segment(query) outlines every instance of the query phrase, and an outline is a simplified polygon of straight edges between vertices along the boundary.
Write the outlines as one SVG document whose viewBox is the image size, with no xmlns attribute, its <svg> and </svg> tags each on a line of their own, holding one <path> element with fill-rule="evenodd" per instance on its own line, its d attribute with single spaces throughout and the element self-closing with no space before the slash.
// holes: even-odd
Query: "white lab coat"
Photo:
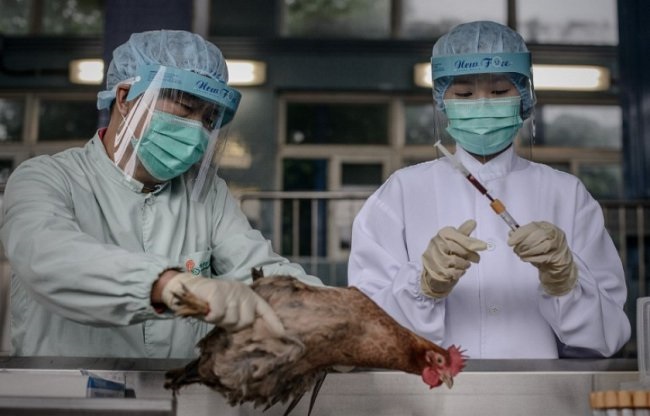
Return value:
<svg viewBox="0 0 650 416">
<path fill-rule="evenodd" d="M 456 155 L 493 196 L 500 199 L 520 225 L 543 220 L 554 224 L 564 231 L 579 273 L 578 284 L 569 294 L 559 297 L 547 296 L 540 287 L 537 268 L 520 260 L 507 244 L 509 228 L 490 208 L 488 199 L 480 193 L 444 158 L 401 169 L 393 174 L 366 202 L 353 223 L 352 244 L 348 275 L 349 283 L 368 295 L 399 322 L 419 334 L 443 346 L 460 345 L 471 358 L 555 358 L 559 356 L 609 356 L 617 352 L 630 337 L 630 323 L 623 309 L 627 292 L 622 264 L 614 245 L 604 226 L 603 211 L 576 177 L 518 157 L 512 148 L 483 165 L 459 147 Z M 471 266 L 446 298 L 434 300 L 423 295 L 420 290 L 421 256 L 433 236 L 444 226 L 458 226 L 468 219 L 476 219 L 477 227 L 471 236 L 487 242 L 488 249 L 480 253 L 480 262 Z"/>
<path fill-rule="evenodd" d="M 97 135 L 84 147 L 71 149 L 52 156 L 36 157 L 21 164 L 11 176 L 7 186 L 3 205 L 4 217 L 0 235 L 13 271 L 11 294 L 13 355 L 22 355 L 179 358 L 188 358 L 196 355 L 195 343 L 210 330 L 210 325 L 195 319 L 183 319 L 156 312 L 150 303 L 151 285 L 165 269 L 177 267 L 203 275 L 250 282 L 251 267 L 262 267 L 265 274 L 291 274 L 311 284 L 321 285 L 317 278 L 306 275 L 303 269 L 274 253 L 268 240 L 252 228 L 222 179 L 218 179 L 207 195 L 205 204 L 192 202 L 184 178 L 176 178 L 154 193 L 141 193 L 142 184 L 128 180 L 107 156 L 101 141 Z"/>
</svg>

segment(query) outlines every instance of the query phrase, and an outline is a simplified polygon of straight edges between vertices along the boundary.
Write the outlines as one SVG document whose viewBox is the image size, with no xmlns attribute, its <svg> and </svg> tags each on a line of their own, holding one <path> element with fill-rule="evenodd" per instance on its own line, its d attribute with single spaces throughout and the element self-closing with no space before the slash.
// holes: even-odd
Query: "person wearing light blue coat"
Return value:
<svg viewBox="0 0 650 416">
<path fill-rule="evenodd" d="M 252 267 L 262 268 L 264 275 L 289 274 L 315 286 L 323 283 L 273 251 L 269 241 L 251 227 L 225 183 L 215 172 L 225 127 L 236 111 L 240 93 L 227 86 L 228 73 L 219 48 L 190 32 L 162 30 L 133 34 L 127 42 L 115 49 L 107 75 L 107 89 L 99 93 L 98 108 L 109 108 L 111 116 L 107 129 L 101 129 L 83 148 L 72 148 L 52 156 L 40 156 L 25 161 L 12 173 L 5 190 L 0 236 L 12 268 L 11 301 L 12 354 L 20 356 L 70 356 L 188 358 L 196 355 L 195 343 L 215 325 L 234 331 L 251 324 L 257 315 L 263 317 L 272 331 L 281 335 L 284 328 L 271 308 L 249 288 Z M 176 318 L 173 311 L 179 308 L 174 296 L 185 287 L 209 304 L 209 312 L 199 319 Z"/>
</svg>

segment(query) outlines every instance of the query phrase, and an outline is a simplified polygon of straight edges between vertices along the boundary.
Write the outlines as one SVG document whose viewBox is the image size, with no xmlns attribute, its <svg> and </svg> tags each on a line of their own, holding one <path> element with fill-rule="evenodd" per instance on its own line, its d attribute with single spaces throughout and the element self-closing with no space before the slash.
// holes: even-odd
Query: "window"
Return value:
<svg viewBox="0 0 650 416">
<path fill-rule="evenodd" d="M 507 10 L 506 0 L 465 0 L 461 1 L 451 0 L 402 0 L 401 29 L 400 37 L 414 39 L 420 38 L 435 39 L 447 32 L 454 26 L 461 23 L 476 20 L 490 20 L 505 24 L 507 20 L 506 14 Z"/>
<path fill-rule="evenodd" d="M 0 33 L 18 35 L 27 34 L 29 31 L 29 20 L 30 10 L 28 2 L 24 0 L 0 0 L 0 9 L 3 13 L 0 13 Z"/>
<path fill-rule="evenodd" d="M 104 0 L 0 0 L 0 33 L 14 35 L 46 34 L 61 35 L 94 35 L 103 33 L 103 16 Z"/>
<path fill-rule="evenodd" d="M 382 183 L 382 177 L 383 165 L 380 163 L 351 163 L 342 163 L 341 170 L 341 183 L 343 187 L 355 187 L 359 186 L 364 188 L 368 186 L 375 187 Z"/>
<path fill-rule="evenodd" d="M 341 165 L 341 189 L 346 190 L 366 191 L 369 193 L 378 188 L 383 183 L 383 171 L 384 167 L 382 163 L 343 162 Z M 332 204 L 332 209 L 335 211 L 334 218 L 338 239 L 337 246 L 340 251 L 350 252 L 351 244 L 351 233 L 353 221 L 357 214 L 364 204 L 365 200 L 350 200 L 346 201 L 337 201 Z"/>
<path fill-rule="evenodd" d="M 617 0 L 551 0 L 542 2 L 535 0 L 464 0 L 460 2 L 453 0 L 284 0 L 282 4 L 282 35 L 290 37 L 345 38 L 377 38 L 436 39 L 457 24 L 477 20 L 490 20 L 505 24 L 510 20 L 516 22 L 516 28 L 528 43 L 618 45 Z M 508 16 L 508 10 L 515 11 L 516 16 Z"/>
<path fill-rule="evenodd" d="M 406 145 L 432 145 L 438 140 L 447 145 L 453 144 L 454 142 L 450 135 L 445 131 L 446 125 L 442 125 L 434 123 L 434 106 L 432 101 L 428 103 L 405 103 L 405 141 Z"/>
<path fill-rule="evenodd" d="M 622 146 L 622 116 L 620 107 L 612 105 L 542 105 L 536 111 L 536 118 L 537 126 L 535 144 L 545 146 L 570 147 L 582 147 L 620 150 Z"/>
<path fill-rule="evenodd" d="M 390 14 L 391 0 L 284 0 L 282 4 L 283 28 L 283 35 L 290 37 L 346 38 L 385 38 L 390 36 Z"/>
<path fill-rule="evenodd" d="M 0 98 L 0 143 L 16 142 L 20 142 L 22 139 L 23 128 L 25 119 L 25 100 L 19 98 L 15 99 L 5 98 L 6 99 Z"/>
<path fill-rule="evenodd" d="M 8 179 L 10 174 L 14 168 L 14 163 L 13 159 L 9 158 L 0 158 L 0 186 L 4 187 Z"/>
<path fill-rule="evenodd" d="M 600 200 L 615 199 L 621 199 L 623 196 L 623 189 L 622 170 L 620 164 L 581 164 L 578 171 L 578 176 L 584 184 L 593 197 Z"/>
<path fill-rule="evenodd" d="M 287 107 L 287 129 L 286 144 L 388 144 L 388 105 L 383 103 L 289 103 Z"/>
<path fill-rule="evenodd" d="M 80 101 L 41 100 L 39 114 L 39 130 L 38 141 L 88 140 L 95 133 L 98 123 L 97 111 L 95 101 Z"/>
<path fill-rule="evenodd" d="M 582 44 L 618 45 L 617 0 L 548 0 L 543 2 L 535 0 L 517 0 L 517 28 L 527 42 L 538 43 Z"/>
<path fill-rule="evenodd" d="M 293 201 L 283 201 L 282 214 L 282 253 L 303 256 L 314 254 L 321 256 L 326 255 L 326 241 L 327 235 L 325 226 L 327 217 L 326 201 L 317 201 L 314 206 L 309 199 Z M 284 159 L 283 164 L 283 191 L 327 190 L 328 160 L 320 159 Z"/>
<path fill-rule="evenodd" d="M 16 152 L 32 155 L 46 153 L 50 154 L 87 141 L 94 135 L 98 127 L 99 120 L 96 106 L 96 96 L 92 93 L 79 93 L 67 94 L 45 93 L 35 94 L 30 93 L 0 96 L 0 151 L 4 154 Z"/>
<path fill-rule="evenodd" d="M 73 146 L 81 146 L 95 134 L 98 126 L 98 119 L 95 94 L 80 93 L 76 94 L 28 93 L 0 96 L 0 185 L 22 161 L 40 154 L 54 154 Z"/>
</svg>

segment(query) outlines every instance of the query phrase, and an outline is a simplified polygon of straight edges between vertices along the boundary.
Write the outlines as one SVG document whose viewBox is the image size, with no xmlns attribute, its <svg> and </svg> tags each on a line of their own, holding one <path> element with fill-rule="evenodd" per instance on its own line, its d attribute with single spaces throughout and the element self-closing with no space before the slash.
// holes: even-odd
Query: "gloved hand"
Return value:
<svg viewBox="0 0 650 416">
<path fill-rule="evenodd" d="M 563 231 L 549 222 L 541 221 L 527 224 L 511 232 L 507 241 L 508 245 L 513 247 L 514 252 L 524 261 L 532 264 L 539 269 L 539 279 L 546 293 L 555 296 L 561 296 L 567 293 L 577 284 L 577 270 Z"/>
<path fill-rule="evenodd" d="M 212 323 L 229 331 L 236 331 L 252 324 L 257 314 L 264 319 L 270 331 L 277 336 L 284 335 L 284 327 L 272 308 L 246 284 L 236 281 L 204 278 L 195 276 L 190 273 L 178 273 L 169 280 L 162 290 L 162 299 L 166 306 L 176 312 L 179 308 L 178 301 L 173 294 L 183 294 L 183 286 L 193 294 L 208 303 L 210 309 L 201 319 L 207 322 Z"/>
<path fill-rule="evenodd" d="M 469 237 L 471 233 L 476 227 L 476 221 L 467 219 L 458 229 L 451 227 L 444 227 L 431 240 L 426 250 L 422 256 L 423 271 L 421 277 L 421 291 L 429 297 L 440 298 L 447 296 L 460 278 L 470 266 L 471 262 L 478 263 L 480 257 L 477 251 L 487 249 L 487 244 L 481 240 Z"/>
</svg>

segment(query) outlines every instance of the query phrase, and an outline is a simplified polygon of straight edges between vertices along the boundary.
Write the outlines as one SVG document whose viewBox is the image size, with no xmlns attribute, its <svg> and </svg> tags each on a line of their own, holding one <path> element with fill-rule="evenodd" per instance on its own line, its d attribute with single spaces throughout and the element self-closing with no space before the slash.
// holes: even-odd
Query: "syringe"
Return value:
<svg viewBox="0 0 650 416">
<path fill-rule="evenodd" d="M 489 199 L 491 208 L 501 217 L 512 230 L 514 230 L 520 226 L 518 224 L 513 218 L 506 209 L 505 205 L 498 199 L 493 198 L 488 192 L 486 188 L 470 173 L 468 169 L 443 146 L 439 140 L 433 145 L 438 149 L 448 158 L 454 167 L 466 177 L 469 181 L 478 191 Z"/>
</svg>

